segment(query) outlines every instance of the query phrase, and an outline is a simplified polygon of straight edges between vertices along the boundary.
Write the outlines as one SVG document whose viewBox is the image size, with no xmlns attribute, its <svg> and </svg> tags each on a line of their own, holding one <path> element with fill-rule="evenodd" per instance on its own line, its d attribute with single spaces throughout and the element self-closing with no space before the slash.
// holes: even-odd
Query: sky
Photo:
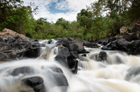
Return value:
<svg viewBox="0 0 140 92">
<path fill-rule="evenodd" d="M 87 4 L 88 6 L 96 0 L 22 0 L 24 1 L 24 5 L 30 5 L 30 2 L 34 2 L 34 6 L 31 7 L 39 6 L 38 7 L 37 14 L 34 14 L 34 18 L 36 19 L 41 18 L 45 18 L 48 20 L 46 21 L 53 22 L 55 23 L 59 18 L 64 18 L 65 20 L 72 21 L 76 20 L 77 12 L 78 14 L 81 10 L 82 9 L 86 9 Z"/>
</svg>

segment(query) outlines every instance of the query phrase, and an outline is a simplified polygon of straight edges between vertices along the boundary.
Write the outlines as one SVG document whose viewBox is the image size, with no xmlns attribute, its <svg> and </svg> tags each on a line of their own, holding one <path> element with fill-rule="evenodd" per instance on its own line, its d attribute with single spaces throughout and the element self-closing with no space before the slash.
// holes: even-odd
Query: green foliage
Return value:
<svg viewBox="0 0 140 92">
<path fill-rule="evenodd" d="M 82 9 L 77 15 L 77 21 L 70 22 L 62 18 L 60 18 L 55 22 L 57 23 L 51 23 L 47 22 L 47 19 L 41 18 L 40 18 L 36 20 L 34 19 L 32 13 L 34 13 L 34 11 L 32 11 L 31 6 L 23 6 L 23 1 L 21 0 L 0 0 L 0 30 L 3 30 L 4 28 L 8 28 L 20 33 L 24 34 L 29 37 L 39 39 L 48 39 L 64 37 L 75 37 L 73 38 L 79 37 L 85 40 L 99 39 L 100 38 L 110 36 L 114 36 L 117 34 L 119 34 L 119 30 L 121 26 L 130 26 L 136 21 L 140 18 L 140 1 L 138 0 L 99 0 L 87 6 L 87 9 Z M 37 10 L 37 7 L 34 9 L 33 10 Z"/>
<path fill-rule="evenodd" d="M 26 34 L 28 31 L 28 33 L 32 33 L 34 32 L 31 17 L 32 17 L 31 14 L 32 12 L 30 6 L 27 7 L 23 6 L 22 5 L 23 2 L 20 0 L 3 0 L 3 3 L 1 0 L 0 5 L 1 6 L 0 13 L 0 30 L 3 30 L 4 28 L 8 28 L 16 31 L 20 33 Z"/>
</svg>

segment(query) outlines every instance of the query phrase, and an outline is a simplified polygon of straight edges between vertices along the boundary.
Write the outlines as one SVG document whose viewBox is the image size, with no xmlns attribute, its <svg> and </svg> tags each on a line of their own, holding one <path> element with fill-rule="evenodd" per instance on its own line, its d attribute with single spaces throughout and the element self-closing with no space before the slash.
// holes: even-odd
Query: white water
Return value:
<svg viewBox="0 0 140 92">
<path fill-rule="evenodd" d="M 69 69 L 66 68 L 60 64 L 56 61 L 54 59 L 57 53 L 57 49 L 55 46 L 55 48 L 51 50 L 51 49 L 42 48 L 41 55 L 41 56 L 36 59 L 32 59 L 16 60 L 1 64 L 0 65 L 0 92 L 20 92 L 20 91 L 25 85 L 22 84 L 21 80 L 28 77 L 35 76 L 40 76 L 43 78 L 45 87 L 46 87 L 46 92 L 63 92 L 65 91 L 61 89 L 66 89 L 67 87 L 59 86 L 57 84 L 53 79 L 55 79 L 50 75 L 52 74 L 56 74 L 49 68 L 55 66 L 56 66 L 61 68 L 64 74 L 68 81 L 69 86 L 68 87 L 67 91 L 68 92 L 140 92 L 140 56 L 134 56 L 125 54 L 127 53 L 116 51 L 106 51 L 108 56 L 106 61 L 96 61 L 95 59 L 95 55 L 98 55 L 101 50 L 96 48 L 87 48 L 85 47 L 87 51 L 91 52 L 85 57 L 79 54 L 80 58 L 78 61 L 79 65 L 78 69 L 79 69 L 77 74 L 72 74 Z M 17 76 L 14 76 L 10 75 L 13 70 L 17 68 L 24 66 L 28 66 L 33 68 L 35 73 L 31 74 L 22 74 L 22 73 Z M 54 46 L 50 46 L 50 48 L 52 47 Z M 44 42 L 46 41 L 41 41 Z"/>
</svg>

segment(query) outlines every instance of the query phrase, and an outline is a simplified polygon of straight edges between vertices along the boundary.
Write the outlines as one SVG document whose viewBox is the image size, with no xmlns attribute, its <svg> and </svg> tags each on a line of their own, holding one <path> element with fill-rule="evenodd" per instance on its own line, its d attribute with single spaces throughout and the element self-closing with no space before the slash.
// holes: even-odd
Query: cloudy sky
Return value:
<svg viewBox="0 0 140 92">
<path fill-rule="evenodd" d="M 38 6 L 38 10 L 37 15 L 34 15 L 34 18 L 37 19 L 41 17 L 45 18 L 48 20 L 46 21 L 53 22 L 51 21 L 56 22 L 58 18 L 63 18 L 69 21 L 73 21 L 76 20 L 77 13 L 79 13 L 81 9 L 86 8 L 87 5 L 91 5 L 89 4 L 92 3 L 96 0 L 22 0 L 24 1 L 24 5 L 30 5 L 30 2 L 34 2 L 34 5 L 37 6 Z"/>
</svg>

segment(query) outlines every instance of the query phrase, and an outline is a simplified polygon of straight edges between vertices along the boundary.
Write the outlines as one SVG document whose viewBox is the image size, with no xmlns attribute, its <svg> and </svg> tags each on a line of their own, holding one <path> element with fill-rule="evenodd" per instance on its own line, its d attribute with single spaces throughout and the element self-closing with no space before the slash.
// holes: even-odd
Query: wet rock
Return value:
<svg viewBox="0 0 140 92">
<path fill-rule="evenodd" d="M 106 60 L 107 58 L 107 53 L 103 51 L 102 50 L 99 54 L 99 56 L 102 60 Z"/>
<path fill-rule="evenodd" d="M 62 65 L 66 67 L 68 67 L 67 60 L 68 59 L 62 56 L 58 55 L 55 57 L 56 62 L 57 61 Z"/>
<path fill-rule="evenodd" d="M 129 69 L 128 68 L 128 73 L 125 78 L 125 80 L 129 81 L 130 80 L 131 80 L 136 77 L 136 76 L 140 74 L 140 66 L 135 66 L 133 67 Z"/>
<path fill-rule="evenodd" d="M 44 87 L 45 88 L 44 84 L 40 84 L 38 85 L 33 87 L 34 91 L 37 92 L 45 92 L 45 91 Z"/>
<path fill-rule="evenodd" d="M 43 79 L 42 78 L 38 76 L 36 76 L 32 77 L 26 78 L 22 80 L 25 84 L 33 88 L 35 92 L 45 92 L 45 87 L 43 83 Z"/>
<path fill-rule="evenodd" d="M 48 68 L 51 68 L 52 71 L 59 73 L 63 73 L 62 69 L 56 66 L 52 66 Z"/>
<path fill-rule="evenodd" d="M 69 50 L 72 51 L 77 51 L 78 47 L 76 44 L 69 44 Z"/>
<path fill-rule="evenodd" d="M 99 44 L 105 45 L 108 44 L 108 40 L 110 39 L 107 38 L 103 38 L 96 40 L 98 41 L 98 45 Z"/>
<path fill-rule="evenodd" d="M 24 75 L 33 73 L 34 72 L 33 69 L 27 66 L 23 66 L 25 67 L 20 67 L 13 70 L 11 74 L 11 75 L 16 76 L 18 76 L 20 74 L 24 74 Z"/>
<path fill-rule="evenodd" d="M 77 51 L 70 51 L 71 56 L 73 56 L 73 58 L 79 58 Z"/>
<path fill-rule="evenodd" d="M 0 60 L 5 60 L 3 59 L 7 58 L 7 55 L 4 53 L 0 53 Z"/>
<path fill-rule="evenodd" d="M 70 56 L 70 52 L 69 52 L 68 48 L 67 48 L 63 46 L 59 46 L 58 49 L 58 55 L 68 58 L 66 57 Z"/>
<path fill-rule="evenodd" d="M 56 66 L 52 66 L 50 67 L 45 67 L 44 69 L 46 72 L 46 77 L 48 80 L 48 82 L 46 83 L 48 83 L 50 87 L 49 86 L 48 91 L 51 86 L 51 89 L 55 87 L 63 88 L 62 89 L 61 88 L 62 92 L 67 92 L 67 89 L 69 85 L 67 79 L 64 74 L 61 68 Z"/>
<path fill-rule="evenodd" d="M 48 44 L 51 44 L 53 42 L 51 38 L 49 41 L 48 39 Z"/>
<path fill-rule="evenodd" d="M 86 54 L 82 54 L 82 56 L 86 57 Z"/>
<path fill-rule="evenodd" d="M 70 56 L 67 58 L 68 62 L 68 66 L 71 68 L 75 65 L 76 59 L 71 56 Z"/>
<path fill-rule="evenodd" d="M 73 69 L 71 69 L 73 73 L 77 73 L 78 69 L 78 61 L 76 59 L 75 64 L 72 68 Z"/>
<path fill-rule="evenodd" d="M 69 48 L 69 45 L 70 41 L 66 38 L 62 38 L 58 39 L 58 40 L 57 44 L 61 44 L 65 47 Z"/>
<path fill-rule="evenodd" d="M 86 51 L 84 48 L 83 43 L 84 43 L 80 38 L 76 38 L 73 42 L 78 46 L 78 53 L 85 53 Z"/>
<path fill-rule="evenodd" d="M 84 41 L 83 45 L 89 47 L 91 47 L 91 43 L 87 41 Z"/>
</svg>

